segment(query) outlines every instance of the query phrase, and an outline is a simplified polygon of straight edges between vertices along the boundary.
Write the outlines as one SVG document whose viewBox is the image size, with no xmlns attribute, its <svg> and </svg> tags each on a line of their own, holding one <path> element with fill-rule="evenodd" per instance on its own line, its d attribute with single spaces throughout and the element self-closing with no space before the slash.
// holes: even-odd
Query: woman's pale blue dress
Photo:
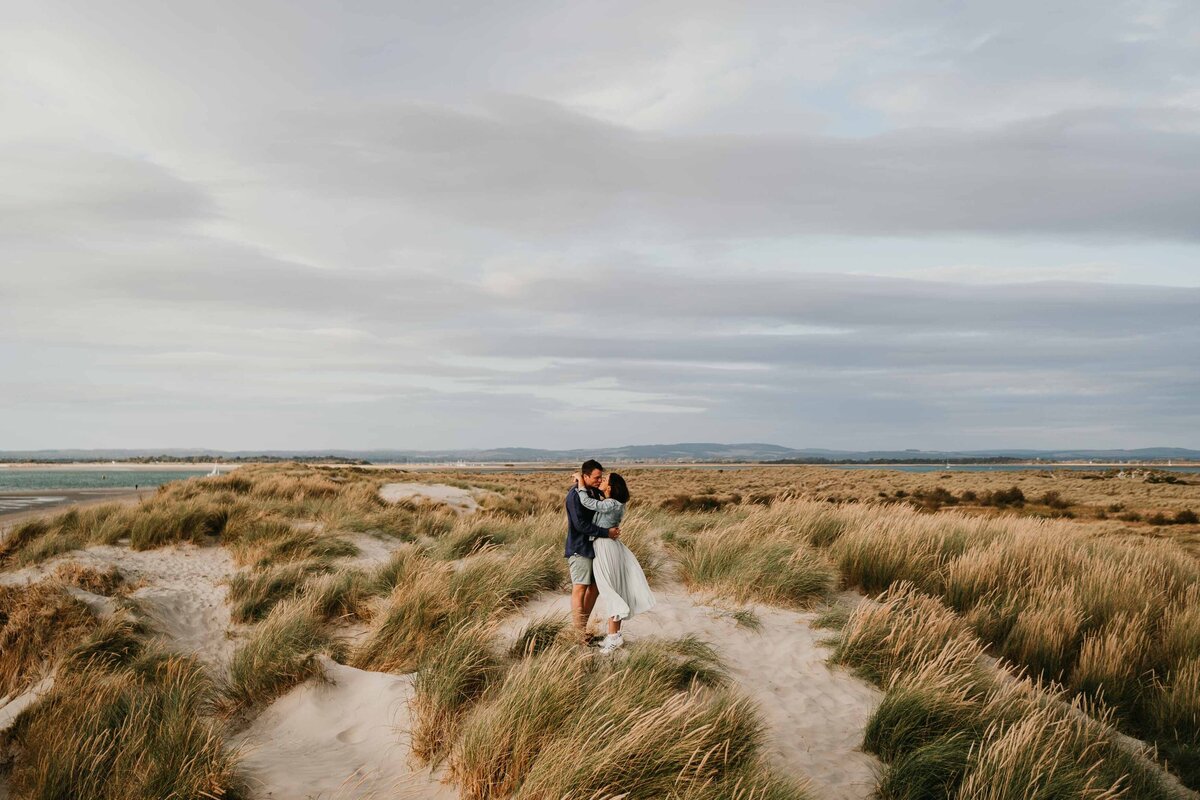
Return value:
<svg viewBox="0 0 1200 800">
<path fill-rule="evenodd" d="M 655 605 L 655 600 L 643 571 L 636 557 L 628 547 L 618 540 L 600 537 L 593 540 L 595 555 L 593 562 L 593 575 L 601 598 L 605 601 L 607 614 L 610 619 L 624 620 L 649 610 Z M 618 527 L 625 511 L 625 504 L 610 498 L 599 500 L 588 497 L 585 492 L 580 491 L 580 500 L 585 507 L 595 511 L 594 524 L 604 528 Z"/>
</svg>

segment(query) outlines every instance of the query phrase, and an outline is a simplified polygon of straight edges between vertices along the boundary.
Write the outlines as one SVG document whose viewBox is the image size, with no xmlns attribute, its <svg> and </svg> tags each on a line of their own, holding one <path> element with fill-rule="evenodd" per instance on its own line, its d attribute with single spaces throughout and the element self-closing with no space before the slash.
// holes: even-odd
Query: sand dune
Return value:
<svg viewBox="0 0 1200 800">
<path fill-rule="evenodd" d="M 411 763 L 409 736 L 409 701 L 412 690 L 411 677 L 364 671 L 345 666 L 321 656 L 325 680 L 309 680 L 272 704 L 235 743 L 244 749 L 243 769 L 259 797 L 274 800 L 382 800 L 400 797 L 425 800 L 453 800 L 458 794 L 427 770 Z"/>
<path fill-rule="evenodd" d="M 52 573 L 60 563 L 71 562 L 98 568 L 116 566 L 131 584 L 144 584 L 129 596 L 137 601 L 168 646 L 180 652 L 194 654 L 211 665 L 224 669 L 237 645 L 237 635 L 241 627 L 231 623 L 229 608 L 225 599 L 227 588 L 222 582 L 236 571 L 231 555 L 223 547 L 201 547 L 184 544 L 152 550 L 135 551 L 123 546 L 101 545 L 67 553 L 34 566 L 11 572 L 0 573 L 0 583 L 17 584 L 34 582 Z M 88 603 L 96 608 L 98 599 Z"/>
<path fill-rule="evenodd" d="M 826 634 L 811 627 L 813 615 L 755 605 L 763 629 L 751 632 L 675 583 L 661 581 L 654 587 L 659 606 L 625 625 L 629 638 L 694 634 L 714 644 L 739 687 L 757 701 L 770 734 L 766 752 L 778 770 L 810 780 L 816 798 L 868 798 L 875 786 L 878 761 L 858 749 L 863 729 L 879 691 L 846 672 L 826 666 L 827 649 L 819 643 Z M 270 705 L 234 742 L 245 752 L 244 768 L 258 798 L 276 800 L 370 800 L 397 797 L 448 800 L 457 796 L 454 790 L 411 760 L 408 731 L 411 677 L 354 669 L 320 657 L 324 679 L 308 680 Z M 243 627 L 231 624 L 224 581 L 237 570 L 225 548 L 184 545 L 139 552 L 120 546 L 98 546 L 66 554 L 35 566 L 0 574 L 2 583 L 25 583 L 41 579 L 66 560 L 100 568 L 115 564 L 129 581 L 143 584 L 132 594 L 169 646 L 198 656 L 220 671 L 227 667 Z M 464 514 L 479 507 L 470 491 L 440 485 L 392 484 L 384 488 L 390 501 L 416 496 L 447 504 Z M 549 614 L 568 615 L 569 601 L 566 591 L 537 598 L 503 627 L 513 637 L 527 620 Z M 364 566 L 385 561 L 396 543 L 364 534 L 350 534 L 361 553 L 346 563 Z M 0 708 L 0 721 L 14 715 L 51 685 L 45 682 Z M 100 615 L 110 610 L 111 601 L 94 595 L 82 598 Z"/>
</svg>

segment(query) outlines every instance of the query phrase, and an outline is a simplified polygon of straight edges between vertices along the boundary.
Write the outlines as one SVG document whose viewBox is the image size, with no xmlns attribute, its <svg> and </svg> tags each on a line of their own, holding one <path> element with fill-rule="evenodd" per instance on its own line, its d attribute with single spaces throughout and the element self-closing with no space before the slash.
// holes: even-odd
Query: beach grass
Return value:
<svg viewBox="0 0 1200 800">
<path fill-rule="evenodd" d="M 806 607 L 827 596 L 836 585 L 837 575 L 825 555 L 786 529 L 766 524 L 757 516 L 726 527 L 708 529 L 691 535 L 688 546 L 677 548 L 677 567 L 680 578 L 690 589 L 707 591 L 739 602 L 754 601 L 797 607 Z"/>
<path fill-rule="evenodd" d="M 447 633 L 440 645 L 429 650 L 421 662 L 413 683 L 415 723 L 412 734 L 412 750 L 417 757 L 429 763 L 445 756 L 455 738 L 461 718 L 503 672 L 503 667 L 493 648 L 495 628 L 486 622 L 475 621 L 462 624 Z"/>
<path fill-rule="evenodd" d="M 256 622 L 266 617 L 275 605 L 281 601 L 298 597 L 303 594 L 312 576 L 333 571 L 335 565 L 328 557 L 302 561 L 286 562 L 273 567 L 267 567 L 257 571 L 245 570 L 234 575 L 229 581 L 228 601 L 231 606 L 231 616 L 235 622 L 243 623 Z"/>
<path fill-rule="evenodd" d="M 627 659 L 598 659 L 566 644 L 520 660 L 462 721 L 449 758 L 449 772 L 464 798 L 510 797 L 597 797 L 621 794 L 632 797 L 807 797 L 800 788 L 770 773 L 761 759 L 763 727 L 752 704 L 725 684 L 725 674 L 711 649 L 696 640 L 670 641 L 647 640 L 630 647 Z M 584 696 L 577 692 L 580 685 L 591 687 Z"/>
<path fill-rule="evenodd" d="M 925 787 L 939 796 L 1003 798 L 1035 797 L 1158 798 L 1175 796 L 1148 751 L 1139 751 L 1119 737 L 1107 715 L 1053 687 L 987 664 L 984 645 L 954 612 L 910 583 L 899 583 L 874 603 L 865 603 L 850 616 L 833 657 L 880 685 L 886 691 L 865 732 L 864 745 L 899 772 L 881 780 L 881 796 L 910 798 L 913 787 Z"/>
<path fill-rule="evenodd" d="M 13 798 L 95 798 L 99 800 L 140 800 L 148 797 L 247 798 L 250 794 L 238 770 L 240 754 L 226 742 L 226 728 L 212 715 L 218 689 L 201 664 L 193 658 L 167 652 L 148 642 L 149 628 L 129 610 L 120 608 L 85 634 L 81 632 L 57 663 L 50 689 L 14 720 L 14 725 L 0 735 L 0 748 L 12 758 L 8 786 Z"/>
<path fill-rule="evenodd" d="M 234 653 L 229 668 L 229 674 L 222 691 L 221 710 L 228 715 L 261 708 L 305 680 L 321 674 L 316 658 L 318 654 L 331 652 L 334 642 L 317 609 L 304 597 L 278 603 Z"/>
<path fill-rule="evenodd" d="M 64 653 L 95 628 L 97 621 L 87 606 L 69 594 L 61 582 L 50 579 L 24 586 L 0 585 L 0 697 L 13 694 L 33 683 Z"/>
</svg>

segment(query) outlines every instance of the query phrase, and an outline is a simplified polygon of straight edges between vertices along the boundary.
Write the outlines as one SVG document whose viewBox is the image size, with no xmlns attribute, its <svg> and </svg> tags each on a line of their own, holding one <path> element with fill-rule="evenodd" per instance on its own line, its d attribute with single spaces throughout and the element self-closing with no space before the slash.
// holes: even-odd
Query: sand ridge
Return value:
<svg viewBox="0 0 1200 800">
<path fill-rule="evenodd" d="M 427 769 L 416 765 L 411 755 L 409 728 L 413 676 L 364 671 L 318 656 L 324 679 L 310 679 L 270 705 L 234 743 L 243 753 L 242 768 L 259 798 L 278 800 L 383 800 L 390 797 L 416 800 L 453 800 L 458 794 Z"/>
</svg>

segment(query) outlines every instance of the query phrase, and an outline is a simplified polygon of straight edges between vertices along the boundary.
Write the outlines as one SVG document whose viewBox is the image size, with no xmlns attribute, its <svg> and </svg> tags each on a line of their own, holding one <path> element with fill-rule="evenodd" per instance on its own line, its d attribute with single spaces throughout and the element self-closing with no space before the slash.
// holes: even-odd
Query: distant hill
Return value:
<svg viewBox="0 0 1200 800">
<path fill-rule="evenodd" d="M 437 463 L 462 461 L 475 463 L 574 462 L 591 457 L 610 462 L 789 462 L 793 463 L 878 462 L 883 463 L 939 461 L 980 462 L 1041 460 L 1046 461 L 1071 461 L 1075 460 L 1118 461 L 1200 460 L 1200 450 L 1166 447 L 1131 449 L 1038 450 L 1030 449 L 1009 449 L 958 451 L 895 450 L 859 451 L 812 448 L 798 449 L 763 443 L 676 443 L 589 449 L 553 450 L 516 447 L 510 448 L 451 450 L 255 450 L 225 451 L 195 448 L 0 451 L 0 461 L 44 461 L 49 462 L 129 460 L 147 461 L 291 459 L 343 459 L 348 461 Z"/>
</svg>

